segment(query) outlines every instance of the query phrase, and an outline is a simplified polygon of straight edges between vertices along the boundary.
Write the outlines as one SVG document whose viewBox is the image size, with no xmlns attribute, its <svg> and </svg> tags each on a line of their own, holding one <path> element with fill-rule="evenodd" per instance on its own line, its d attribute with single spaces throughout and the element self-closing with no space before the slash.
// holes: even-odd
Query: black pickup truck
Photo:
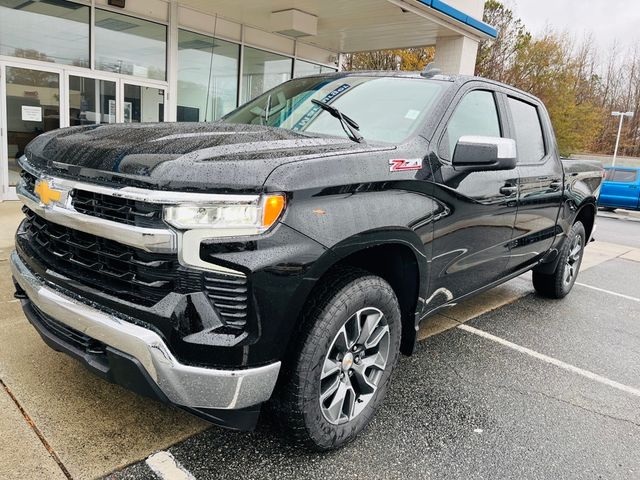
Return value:
<svg viewBox="0 0 640 480">
<path fill-rule="evenodd" d="M 48 345 L 78 359 L 102 378 L 187 410 L 228 428 L 253 429 L 262 406 L 268 405 L 301 443 L 320 450 L 335 448 L 354 438 L 369 422 L 382 401 L 400 353 L 412 354 L 420 320 L 450 305 L 532 269 L 534 287 L 543 297 L 560 298 L 570 292 L 579 270 L 584 247 L 592 236 L 602 169 L 590 163 L 560 161 L 548 113 L 540 101 L 524 92 L 480 78 L 443 76 L 435 73 L 365 72 L 311 76 L 286 82 L 213 123 L 81 126 L 43 134 L 30 144 L 20 162 L 23 172 L 18 190 L 26 217 L 18 229 L 11 265 L 16 291 L 27 317 Z"/>
</svg>

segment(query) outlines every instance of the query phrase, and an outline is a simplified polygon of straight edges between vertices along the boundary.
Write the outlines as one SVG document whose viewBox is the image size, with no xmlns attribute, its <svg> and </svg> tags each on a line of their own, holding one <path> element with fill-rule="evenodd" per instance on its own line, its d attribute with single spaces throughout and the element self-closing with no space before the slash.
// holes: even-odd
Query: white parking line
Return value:
<svg viewBox="0 0 640 480">
<path fill-rule="evenodd" d="M 146 459 L 146 463 L 159 478 L 163 480 L 195 480 L 195 477 L 179 463 L 175 459 L 171 453 L 165 451 L 161 451 L 150 456 Z"/>
<path fill-rule="evenodd" d="M 575 282 L 575 284 L 584 287 L 588 288 L 605 293 L 623 298 L 633 301 L 638 302 L 640 302 L 640 298 L 638 298 L 626 295 L 608 290 L 593 286 L 585 284 L 579 282 Z"/>
<path fill-rule="evenodd" d="M 457 328 L 495 342 L 512 349 L 571 372 L 582 376 L 594 381 L 630 394 L 635 396 L 640 397 L 640 389 L 628 386 L 607 378 L 600 375 L 564 362 L 506 340 L 465 324 L 461 324 Z"/>
</svg>

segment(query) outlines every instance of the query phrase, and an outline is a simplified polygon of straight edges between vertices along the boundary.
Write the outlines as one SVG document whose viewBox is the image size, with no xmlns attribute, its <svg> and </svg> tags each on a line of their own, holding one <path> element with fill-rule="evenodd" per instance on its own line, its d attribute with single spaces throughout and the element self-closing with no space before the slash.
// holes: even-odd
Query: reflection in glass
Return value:
<svg viewBox="0 0 640 480">
<path fill-rule="evenodd" d="M 326 73 L 336 72 L 336 69 L 300 60 L 295 60 L 294 65 L 294 78 L 297 78 L 305 76 Z"/>
<path fill-rule="evenodd" d="M 134 85 L 124 84 L 124 91 L 123 116 L 125 123 L 164 122 L 164 90 L 151 87 L 143 87 Z"/>
<path fill-rule="evenodd" d="M 285 83 L 242 106 L 224 118 L 225 122 L 242 124 L 263 125 L 311 134 L 331 135 L 345 137 L 346 133 L 340 121 L 311 101 L 316 100 L 335 107 L 359 124 L 361 133 L 366 140 L 394 143 L 402 142 L 423 125 L 437 99 L 448 86 L 445 82 L 411 78 L 352 76 L 323 76 L 301 78 Z"/>
<path fill-rule="evenodd" d="M 244 47 L 243 56 L 242 97 L 241 104 L 243 104 L 264 92 L 290 79 L 291 77 L 292 59 L 287 57 L 248 47 Z"/>
<path fill-rule="evenodd" d="M 239 45 L 188 31 L 180 30 L 178 46 L 178 98 L 177 121 L 210 121 L 215 120 L 237 107 L 238 72 L 239 64 Z"/>
<path fill-rule="evenodd" d="M 24 149 L 29 142 L 41 133 L 60 127 L 60 101 L 59 74 L 6 66 L 6 84 L 7 130 L 9 170 L 9 186 L 15 186 L 19 177 L 20 169 L 15 161 L 23 155 Z"/>
<path fill-rule="evenodd" d="M 90 7 L 62 0 L 30 1 L 0 0 L 0 55 L 4 55 L 84 67 L 89 67 L 89 19 Z"/>
<path fill-rule="evenodd" d="M 95 41 L 96 69 L 112 72 L 159 80 L 165 80 L 166 74 L 166 26 L 152 22 L 104 10 L 96 9 L 95 18 Z"/>
<path fill-rule="evenodd" d="M 115 82 L 75 76 L 69 76 L 69 116 L 70 126 L 97 124 L 116 123 L 116 86 Z"/>
</svg>

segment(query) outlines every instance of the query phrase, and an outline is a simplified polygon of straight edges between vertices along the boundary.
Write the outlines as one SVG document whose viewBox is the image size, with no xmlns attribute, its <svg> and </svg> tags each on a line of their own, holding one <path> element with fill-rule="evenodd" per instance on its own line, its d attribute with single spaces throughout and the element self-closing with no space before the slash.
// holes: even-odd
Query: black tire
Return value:
<svg viewBox="0 0 640 480">
<path fill-rule="evenodd" d="M 293 358 L 285 365 L 281 384 L 272 403 L 275 411 L 291 432 L 295 443 L 303 445 L 313 450 L 323 451 L 338 448 L 351 441 L 366 428 L 385 396 L 393 370 L 398 360 L 401 336 L 401 314 L 397 298 L 391 286 L 381 278 L 359 269 L 343 269 L 326 279 L 313 296 L 303 315 L 302 331 Z M 371 331 L 382 331 L 384 335 L 377 348 L 384 343 L 387 359 L 383 370 L 364 364 L 370 360 L 362 346 L 362 359 L 358 356 L 359 365 L 349 365 L 349 369 L 343 365 L 349 355 L 357 362 L 350 350 L 335 362 L 338 376 L 321 379 L 330 356 L 337 350 L 339 334 L 344 326 L 350 328 L 357 322 L 362 325 L 375 324 Z M 329 405 L 338 404 L 339 387 L 348 382 L 354 396 L 352 401 L 351 393 L 345 394 L 342 406 L 331 411 L 347 416 L 343 410 L 354 411 L 361 409 L 351 419 L 338 418 L 346 423 L 336 424 L 328 420 Z M 365 397 L 355 393 L 363 373 L 377 377 L 377 386 L 373 392 L 366 395 L 366 402 L 357 400 Z M 330 395 L 321 407 L 320 395 L 323 388 L 328 392 L 336 380 L 340 383 L 332 400 Z M 382 313 L 378 324 L 368 312 L 377 311 Z"/>
<path fill-rule="evenodd" d="M 545 274 L 533 270 L 533 285 L 537 293 L 544 297 L 555 299 L 560 299 L 566 296 L 571 290 L 575 282 L 578 275 L 583 256 L 586 239 L 586 234 L 583 224 L 578 220 L 572 227 L 559 253 L 559 258 L 555 271 L 551 274 Z"/>
</svg>

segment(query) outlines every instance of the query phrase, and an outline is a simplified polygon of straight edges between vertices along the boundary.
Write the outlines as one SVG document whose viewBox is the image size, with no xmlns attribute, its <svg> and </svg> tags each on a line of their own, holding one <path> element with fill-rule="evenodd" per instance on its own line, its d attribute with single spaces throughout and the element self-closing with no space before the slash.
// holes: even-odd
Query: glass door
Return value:
<svg viewBox="0 0 640 480">
<path fill-rule="evenodd" d="M 91 125 L 98 124 L 109 124 L 117 122 L 118 105 L 116 96 L 117 92 L 117 82 L 114 80 L 107 80 L 72 74 L 68 74 L 68 84 L 69 126 Z"/>
<path fill-rule="evenodd" d="M 165 89 L 153 85 L 135 84 L 123 82 L 122 89 L 123 93 L 122 114 L 122 122 L 127 123 L 163 122 L 165 117 Z"/>
<path fill-rule="evenodd" d="M 19 179 L 20 170 L 16 161 L 22 155 L 27 144 L 39 134 L 59 128 L 61 124 L 61 92 L 60 87 L 61 71 L 56 70 L 34 69 L 23 66 L 6 64 L 0 66 L 1 84 L 0 115 L 4 120 L 2 127 L 0 151 L 0 184 L 2 188 L 2 199 L 15 199 L 15 187 Z"/>
</svg>

